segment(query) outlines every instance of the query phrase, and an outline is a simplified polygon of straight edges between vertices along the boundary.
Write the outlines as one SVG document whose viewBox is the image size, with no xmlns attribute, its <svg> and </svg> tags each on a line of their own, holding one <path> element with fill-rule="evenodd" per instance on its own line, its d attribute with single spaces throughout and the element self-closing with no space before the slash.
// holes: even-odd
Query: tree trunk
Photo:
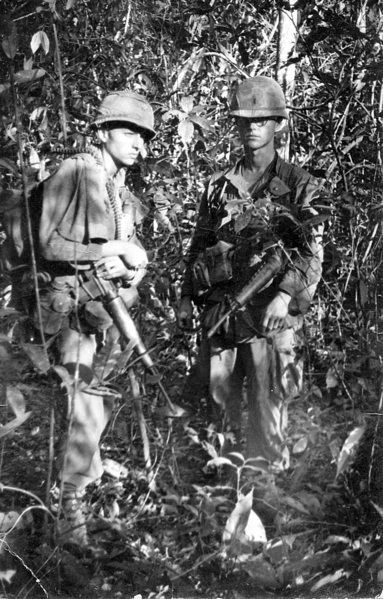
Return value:
<svg viewBox="0 0 383 599">
<path fill-rule="evenodd" d="M 287 106 L 291 105 L 294 92 L 295 74 L 295 64 L 286 65 L 287 62 L 294 54 L 298 31 L 297 26 L 297 19 L 298 11 L 291 8 L 291 4 L 289 3 L 290 9 L 279 9 L 279 23 L 278 32 L 277 59 L 275 69 L 275 78 L 281 86 L 285 94 Z M 289 160 L 290 148 L 290 136 L 287 126 L 282 132 L 277 144 L 278 152 L 285 160 Z"/>
</svg>

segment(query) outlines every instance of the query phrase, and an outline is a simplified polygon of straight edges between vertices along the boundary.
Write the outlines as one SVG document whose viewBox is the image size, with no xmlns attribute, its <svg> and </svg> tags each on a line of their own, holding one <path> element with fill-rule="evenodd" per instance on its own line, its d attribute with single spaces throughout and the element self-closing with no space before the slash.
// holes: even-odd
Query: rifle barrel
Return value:
<svg viewBox="0 0 383 599">
<path fill-rule="evenodd" d="M 96 276 L 94 278 L 104 300 L 104 304 L 117 328 L 122 336 L 128 343 L 133 342 L 135 351 L 138 355 L 147 370 L 154 375 L 158 374 L 155 365 L 142 340 L 138 332 L 134 322 L 130 315 L 128 310 L 114 285 L 111 281 L 101 279 Z M 165 399 L 174 415 L 177 415 L 177 411 L 165 389 L 161 381 L 156 381 Z"/>
<path fill-rule="evenodd" d="M 128 342 L 133 342 L 135 351 L 138 355 L 147 370 L 154 375 L 158 374 L 156 368 L 152 359 L 139 335 L 136 327 L 121 297 L 116 295 L 112 300 L 108 300 L 107 305 L 108 310 L 112 318 L 123 338 Z M 175 407 L 167 393 L 161 381 L 157 381 L 158 386 L 160 389 L 173 414 L 177 413 Z"/>
</svg>

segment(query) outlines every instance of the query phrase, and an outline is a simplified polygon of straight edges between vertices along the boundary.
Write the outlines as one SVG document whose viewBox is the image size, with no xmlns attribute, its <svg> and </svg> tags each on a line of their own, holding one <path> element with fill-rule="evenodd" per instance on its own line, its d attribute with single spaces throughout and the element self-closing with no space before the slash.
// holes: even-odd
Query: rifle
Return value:
<svg viewBox="0 0 383 599">
<path fill-rule="evenodd" d="M 233 298 L 229 300 L 230 306 L 229 310 L 208 330 L 207 337 L 211 338 L 214 334 L 225 321 L 228 318 L 235 312 L 241 308 L 261 289 L 274 278 L 277 273 L 282 269 L 285 263 L 285 259 L 283 253 L 283 248 L 279 247 L 268 256 L 262 265 L 240 292 L 236 294 Z"/>
<path fill-rule="evenodd" d="M 119 295 L 116 287 L 112 281 L 100 278 L 95 271 L 93 279 L 100 293 L 100 298 L 124 340 L 133 344 L 134 349 L 145 367 L 152 375 L 158 375 L 155 365 L 142 340 L 123 300 Z M 178 413 L 175 406 L 168 395 L 161 381 L 156 381 L 173 415 L 177 415 Z"/>
</svg>

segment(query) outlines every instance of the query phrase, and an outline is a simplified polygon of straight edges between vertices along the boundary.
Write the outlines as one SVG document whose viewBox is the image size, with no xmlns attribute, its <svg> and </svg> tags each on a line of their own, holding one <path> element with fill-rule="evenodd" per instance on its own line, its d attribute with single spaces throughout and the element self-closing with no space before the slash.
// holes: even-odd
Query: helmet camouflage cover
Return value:
<svg viewBox="0 0 383 599">
<path fill-rule="evenodd" d="M 288 118 L 288 113 L 286 108 L 285 99 L 282 89 L 278 83 L 273 79 L 265 76 L 258 76 L 250 78 L 239 84 L 233 95 L 230 108 L 230 114 L 233 116 L 249 118 L 258 117 L 275 117 Z"/>
<path fill-rule="evenodd" d="M 146 131 L 150 139 L 155 136 L 154 125 L 154 116 L 152 107 L 144 97 L 134 92 L 127 90 L 111 93 L 103 99 L 98 109 L 98 114 L 92 124 L 98 127 L 104 123 L 116 121 L 129 123 L 138 127 Z"/>
</svg>

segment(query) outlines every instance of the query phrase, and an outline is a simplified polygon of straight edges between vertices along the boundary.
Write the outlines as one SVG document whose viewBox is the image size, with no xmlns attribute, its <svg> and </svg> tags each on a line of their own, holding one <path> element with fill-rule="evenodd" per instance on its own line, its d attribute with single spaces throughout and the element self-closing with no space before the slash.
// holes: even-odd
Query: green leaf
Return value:
<svg viewBox="0 0 383 599">
<path fill-rule="evenodd" d="M 26 405 L 25 399 L 23 395 L 20 390 L 16 387 L 12 386 L 7 386 L 6 391 L 6 397 L 8 405 L 10 406 L 16 417 L 20 417 L 25 413 Z"/>
<path fill-rule="evenodd" d="M 308 440 L 308 436 L 304 434 L 294 445 L 292 451 L 293 454 L 295 454 L 303 452 L 307 448 Z"/>
<path fill-rule="evenodd" d="M 7 158 L 0 158 L 0 167 L 2 167 L 7 169 L 17 175 L 19 174 L 19 170 L 17 164 L 11 160 Z"/>
<path fill-rule="evenodd" d="M 163 376 L 163 375 L 158 373 L 152 374 L 148 373 L 146 377 L 146 380 L 147 384 L 155 385 L 156 384 L 162 380 Z"/>
<path fill-rule="evenodd" d="M 343 473 L 349 466 L 352 460 L 352 455 L 353 451 L 356 447 L 359 442 L 365 431 L 365 426 L 359 426 L 354 429 L 348 436 L 342 448 L 338 459 L 337 466 L 337 470 L 336 477 Z"/>
<path fill-rule="evenodd" d="M 185 146 L 186 145 L 191 141 L 194 131 L 194 126 L 189 119 L 183 119 L 178 125 L 178 132 Z"/>
<path fill-rule="evenodd" d="M 34 366 L 41 372 L 45 374 L 49 371 L 50 367 L 51 366 L 45 350 L 44 348 L 35 344 L 24 343 L 22 346 L 23 349 L 33 363 Z"/>
<path fill-rule="evenodd" d="M 186 96 L 180 99 L 180 105 L 182 109 L 185 113 L 189 113 L 193 108 L 194 104 L 194 100 L 192 96 Z"/>
<path fill-rule="evenodd" d="M 316 583 L 311 587 L 310 591 L 313 592 L 329 584 L 332 584 L 340 579 L 344 577 L 348 577 L 348 573 L 346 573 L 343 569 L 339 569 L 341 570 L 338 570 L 334 573 L 326 576 L 322 578 Z"/>
<path fill-rule="evenodd" d="M 273 567 L 269 562 L 264 559 L 262 555 L 255 556 L 251 556 L 247 559 L 243 561 L 243 568 L 259 586 L 274 589 L 278 588 L 280 586 L 275 569 Z"/>
<path fill-rule="evenodd" d="M 227 465 L 236 467 L 232 462 L 230 459 L 223 457 L 217 457 L 210 460 L 207 462 L 207 466 L 218 466 Z"/>
<path fill-rule="evenodd" d="M 238 556 L 244 548 L 240 546 L 245 544 L 246 548 L 250 545 L 258 543 L 265 543 L 267 539 L 265 530 L 261 520 L 256 513 L 252 510 L 253 496 L 253 488 L 246 496 L 241 496 L 234 509 L 230 515 L 226 523 L 222 539 L 225 544 L 231 546 L 227 551 Z"/>
<path fill-rule="evenodd" d="M 10 584 L 14 575 L 15 575 L 17 571 L 14 569 L 9 569 L 5 570 L 0 570 L 0 580 L 3 581 L 3 580 Z"/>
<path fill-rule="evenodd" d="M 11 421 L 0 428 L 0 438 L 2 438 L 21 425 L 29 418 L 32 412 L 30 410 L 29 412 L 25 412 L 23 415 L 16 418 Z"/>
<path fill-rule="evenodd" d="M 18 41 L 16 26 L 13 21 L 9 21 L 6 23 L 8 32 L 4 36 L 2 43 L 2 48 L 6 55 L 9 59 L 13 60 L 16 54 Z"/>
<path fill-rule="evenodd" d="M 46 71 L 43 69 L 31 69 L 27 70 L 19 71 L 15 74 L 15 82 L 20 84 L 24 84 L 29 83 L 34 80 L 38 79 L 46 75 Z"/>
<path fill-rule="evenodd" d="M 93 366 L 93 370 L 96 376 L 100 381 L 104 381 L 113 371 L 120 362 L 121 354 L 121 347 L 119 342 L 110 342 L 105 345 L 100 352 L 97 353 L 94 359 Z M 131 356 L 131 350 L 128 355 Z"/>
<path fill-rule="evenodd" d="M 187 417 L 189 413 L 187 410 L 177 405 L 173 405 L 174 410 L 170 406 L 166 405 L 162 407 L 157 409 L 153 413 L 154 418 L 159 419 L 157 420 L 162 420 L 166 418 L 174 418 Z"/>
<path fill-rule="evenodd" d="M 39 31 L 32 36 L 31 45 L 32 52 L 33 54 L 39 49 L 40 45 L 46 54 L 49 52 L 49 48 L 50 44 L 49 39 L 45 32 L 43 31 Z"/>
<path fill-rule="evenodd" d="M 214 129 L 214 123 L 205 118 L 198 116 L 194 114 L 190 114 L 189 116 L 189 120 L 202 128 L 207 130 L 209 131 L 213 131 Z"/>
<path fill-rule="evenodd" d="M 0 84 L 0 94 L 4 93 L 6 91 L 9 89 L 10 89 L 10 83 L 3 83 L 5 84 Z"/>
</svg>

